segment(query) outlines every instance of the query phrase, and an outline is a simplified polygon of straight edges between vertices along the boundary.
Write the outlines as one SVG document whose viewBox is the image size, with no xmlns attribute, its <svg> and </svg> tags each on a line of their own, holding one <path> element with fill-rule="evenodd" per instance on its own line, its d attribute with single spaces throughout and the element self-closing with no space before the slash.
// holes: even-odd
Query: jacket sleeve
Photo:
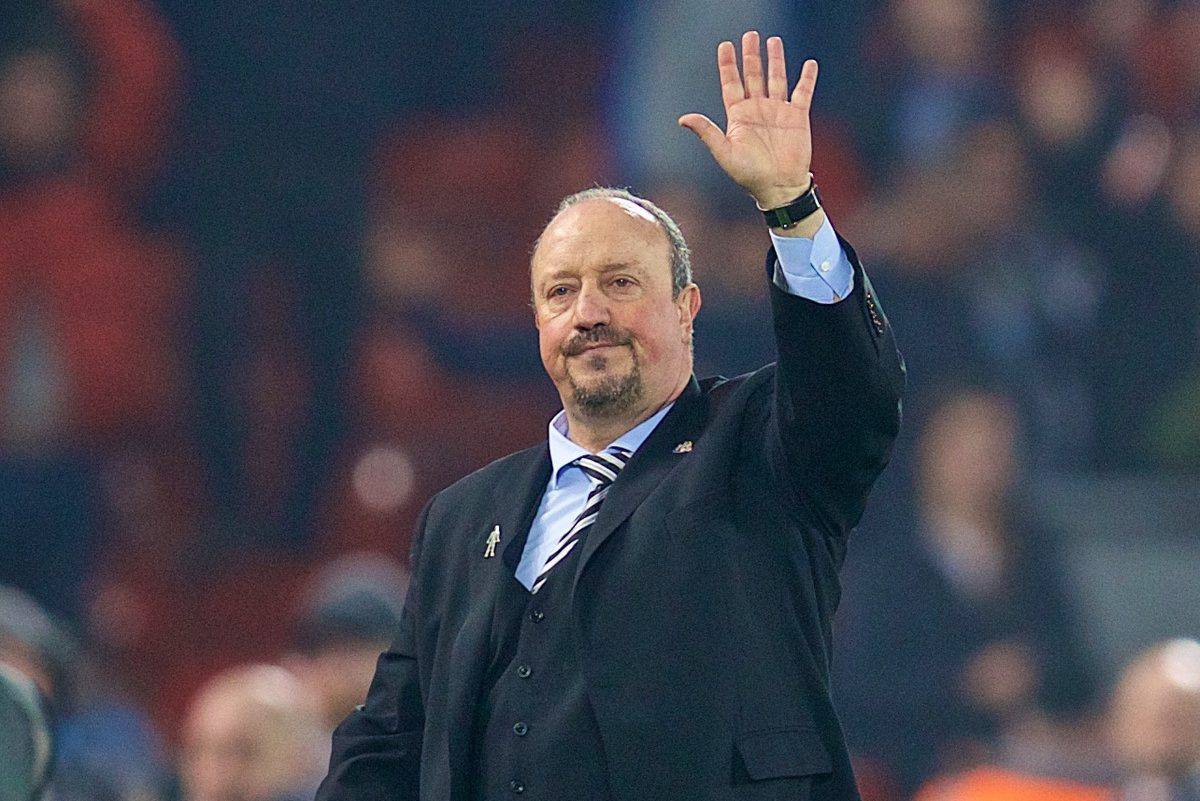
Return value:
<svg viewBox="0 0 1200 801">
<path fill-rule="evenodd" d="M 388 650 L 381 655 L 364 704 L 356 708 L 334 731 L 329 771 L 316 793 L 316 801 L 417 801 L 424 720 L 424 705 L 417 660 L 416 623 L 420 616 L 418 595 L 421 545 L 429 508 L 428 504 L 419 519 L 412 554 L 412 577 L 396 635 Z"/>
<path fill-rule="evenodd" d="M 887 462 L 899 427 L 905 368 L 889 325 L 860 262 L 850 245 L 838 238 L 854 269 L 853 290 L 847 298 L 833 304 L 822 304 L 783 292 L 771 281 L 771 297 L 779 360 L 774 379 L 773 405 L 769 412 L 767 452 L 784 502 L 827 533 L 841 537 L 860 520 L 870 488 Z M 777 258 L 773 248 L 767 258 L 768 275 L 773 275 Z"/>
</svg>

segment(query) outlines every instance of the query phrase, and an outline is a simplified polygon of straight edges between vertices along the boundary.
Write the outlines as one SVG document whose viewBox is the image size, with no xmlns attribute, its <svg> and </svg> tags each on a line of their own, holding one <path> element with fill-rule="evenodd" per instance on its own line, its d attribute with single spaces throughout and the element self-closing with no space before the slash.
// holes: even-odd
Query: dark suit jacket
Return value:
<svg viewBox="0 0 1200 801">
<path fill-rule="evenodd" d="M 831 621 L 839 596 L 838 572 L 847 540 L 898 431 L 903 366 L 886 320 L 853 251 L 843 242 L 855 268 L 854 292 L 839 304 L 823 305 L 771 289 L 779 361 L 739 379 L 692 381 L 615 482 L 584 544 L 573 575 L 572 608 L 580 653 L 609 771 L 609 789 L 618 801 L 699 801 L 703 799 L 855 799 L 857 794 L 840 727 L 829 697 Z M 423 513 L 415 541 L 412 582 L 399 634 L 381 658 L 367 701 L 336 730 L 330 772 L 317 796 L 320 801 L 464 800 L 471 779 L 470 742 L 475 706 L 482 696 L 498 592 L 511 577 L 549 476 L 550 460 L 545 443 L 494 462 L 433 497 Z M 497 523 L 503 535 L 497 558 L 483 559 L 486 538 Z M 690 452 L 675 452 L 685 440 L 694 443 Z"/>
</svg>

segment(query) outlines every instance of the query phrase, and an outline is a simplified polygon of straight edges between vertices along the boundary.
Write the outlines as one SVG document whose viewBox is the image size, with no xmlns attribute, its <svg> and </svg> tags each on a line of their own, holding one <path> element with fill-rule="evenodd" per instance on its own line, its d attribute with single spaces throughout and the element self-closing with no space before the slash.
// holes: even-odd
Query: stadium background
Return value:
<svg viewBox="0 0 1200 801">
<path fill-rule="evenodd" d="M 414 516 L 431 493 L 491 459 L 540 439 L 558 400 L 540 368 L 527 300 L 528 248 L 562 196 L 593 183 L 628 185 L 675 215 L 692 246 L 705 304 L 698 323 L 697 373 L 739 374 L 774 358 L 759 265 L 767 240 L 758 215 L 675 119 L 690 110 L 721 118 L 714 45 L 749 28 L 784 36 L 794 71 L 806 55 L 820 59 L 813 166 L 835 225 L 864 255 L 909 364 L 905 430 L 850 550 L 836 635 L 835 691 L 869 797 L 961 792 L 938 779 L 981 764 L 1112 788 L 1123 785 L 1117 740 L 1137 737 L 1115 721 L 1110 700 L 1128 664 L 1152 644 L 1200 633 L 1200 57 L 1200 4 L 1162 0 L 854 0 L 850 2 L 420 2 L 2 0 L 0 25 L 0 585 L 0 642 L 0 657 L 34 675 L 54 702 L 60 738 L 58 795 L 116 799 L 190 797 L 174 775 L 198 748 L 188 733 L 202 687 L 223 671 L 245 664 L 284 664 L 291 673 L 256 673 L 318 698 L 334 677 L 358 677 L 396 610 Z M 1192 666 L 1195 649 L 1179 640 L 1170 652 Z M 1154 708 L 1152 682 L 1132 694 Z"/>
</svg>

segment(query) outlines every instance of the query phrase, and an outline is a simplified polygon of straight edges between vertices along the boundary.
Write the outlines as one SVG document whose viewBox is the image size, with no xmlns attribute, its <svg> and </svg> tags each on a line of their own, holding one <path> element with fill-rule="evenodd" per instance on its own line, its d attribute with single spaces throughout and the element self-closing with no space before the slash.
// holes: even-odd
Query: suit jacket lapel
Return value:
<svg viewBox="0 0 1200 801">
<path fill-rule="evenodd" d="M 487 536 L 495 524 L 500 525 L 501 539 L 495 558 L 489 559 L 489 569 L 477 572 L 474 564 L 471 571 L 474 577 L 484 576 L 490 579 L 479 602 L 469 614 L 457 639 L 455 650 L 455 679 L 449 685 L 448 709 L 452 718 L 447 727 L 452 799 L 462 797 L 472 780 L 470 749 L 478 703 L 487 690 L 486 681 L 495 664 L 499 629 L 507 623 L 513 604 L 501 602 L 514 590 L 510 585 L 517 584 L 514 574 L 549 477 L 551 466 L 548 447 L 544 444 L 524 451 L 516 457 L 511 472 L 496 484 L 494 491 L 494 520 L 480 521 L 480 540 L 469 547 L 469 558 L 482 560 Z"/>
<path fill-rule="evenodd" d="M 705 415 L 705 401 L 696 380 L 693 376 L 672 408 L 634 454 L 613 484 L 602 504 L 596 521 L 587 533 L 576 568 L 576 581 L 582 573 L 589 559 L 610 535 L 628 518 L 644 499 L 661 481 L 678 460 L 685 457 L 674 452 L 675 447 L 685 440 L 698 438 Z"/>
<path fill-rule="evenodd" d="M 551 464 L 548 444 L 524 451 L 522 463 L 516 469 L 516 474 L 512 480 L 500 483 L 495 487 L 494 500 L 497 517 L 502 533 L 501 549 L 503 562 L 508 574 L 513 575 L 520 561 L 533 521 L 550 478 Z"/>
</svg>

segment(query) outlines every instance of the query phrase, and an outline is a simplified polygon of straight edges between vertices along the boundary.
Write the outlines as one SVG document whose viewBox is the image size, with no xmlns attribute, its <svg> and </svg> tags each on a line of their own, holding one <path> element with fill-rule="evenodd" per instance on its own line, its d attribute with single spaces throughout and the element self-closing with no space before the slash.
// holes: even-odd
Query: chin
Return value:
<svg viewBox="0 0 1200 801">
<path fill-rule="evenodd" d="M 609 362 L 601 360 L 599 364 L 592 363 L 586 364 L 582 368 L 569 371 L 568 376 L 573 384 L 577 387 L 585 389 L 596 389 L 615 382 L 623 382 L 634 372 L 629 369 L 618 371 Z"/>
<path fill-rule="evenodd" d="M 589 376 L 590 380 L 577 381 L 571 380 L 572 393 L 577 409 L 583 413 L 599 417 L 609 417 L 625 413 L 637 403 L 643 394 L 643 389 L 638 372 L 634 369 L 620 375 L 607 374 L 596 376 Z"/>
</svg>

